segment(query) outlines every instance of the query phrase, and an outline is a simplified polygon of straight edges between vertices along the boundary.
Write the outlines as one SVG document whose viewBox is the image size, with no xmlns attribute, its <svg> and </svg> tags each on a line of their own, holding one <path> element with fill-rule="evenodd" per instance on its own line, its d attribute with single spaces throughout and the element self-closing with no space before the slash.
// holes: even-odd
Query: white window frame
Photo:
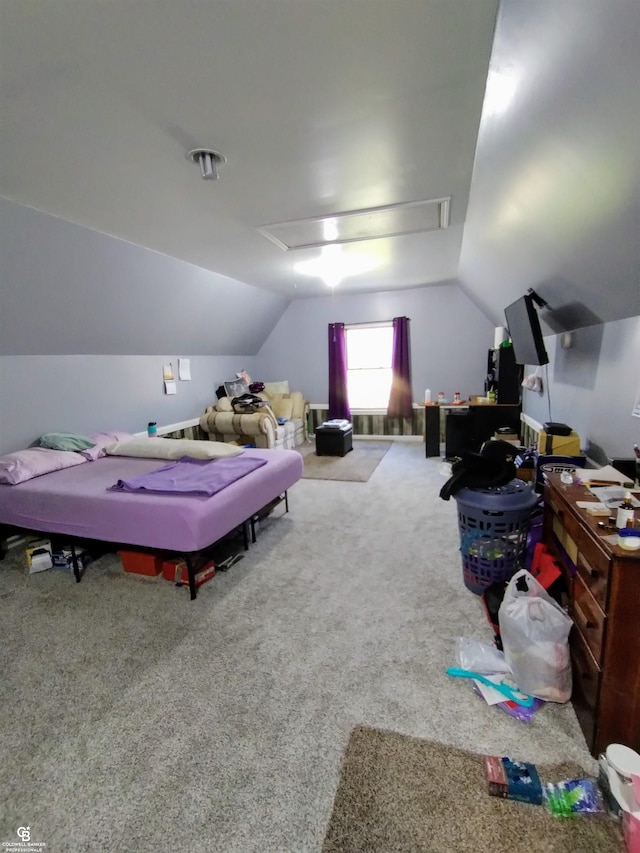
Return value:
<svg viewBox="0 0 640 853">
<path fill-rule="evenodd" d="M 378 328 L 387 328 L 393 331 L 393 321 L 382 321 L 378 322 L 353 324 L 345 324 L 345 340 L 347 360 L 347 386 L 350 391 L 349 375 L 352 370 L 357 370 L 358 368 L 349 368 L 349 345 L 348 340 L 350 331 L 361 331 Z M 372 414 L 381 413 L 386 413 L 387 409 L 387 405 L 376 407 L 367 406 L 363 407 L 359 407 L 352 404 L 350 393 L 349 398 L 349 405 L 352 412 L 363 414 L 368 413 Z M 392 367 L 392 356 L 393 338 L 391 335 L 391 342 L 389 354 L 389 366 L 378 369 L 391 371 Z M 392 378 L 390 375 L 389 380 L 389 391 L 390 391 Z"/>
</svg>

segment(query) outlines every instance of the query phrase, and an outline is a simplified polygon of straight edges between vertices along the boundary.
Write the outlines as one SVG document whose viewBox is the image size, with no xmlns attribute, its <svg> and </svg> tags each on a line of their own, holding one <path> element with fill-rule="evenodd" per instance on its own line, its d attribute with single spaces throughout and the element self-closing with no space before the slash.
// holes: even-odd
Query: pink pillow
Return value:
<svg viewBox="0 0 640 853">
<path fill-rule="evenodd" d="M 0 457 L 0 483 L 14 485 L 48 473 L 82 464 L 87 461 L 82 455 L 73 451 L 61 451 L 38 447 L 32 447 Z"/>
<path fill-rule="evenodd" d="M 106 448 L 111 445 L 121 441 L 132 439 L 134 437 L 131 433 L 120 431 L 104 431 L 90 434 L 88 437 L 94 442 L 94 446 L 80 451 L 81 456 L 88 461 L 94 461 L 106 455 Z"/>
</svg>

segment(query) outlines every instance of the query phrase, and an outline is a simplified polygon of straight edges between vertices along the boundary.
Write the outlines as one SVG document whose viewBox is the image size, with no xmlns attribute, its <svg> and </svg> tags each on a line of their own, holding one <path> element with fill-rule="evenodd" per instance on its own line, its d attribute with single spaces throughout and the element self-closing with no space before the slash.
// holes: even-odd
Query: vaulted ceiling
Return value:
<svg viewBox="0 0 640 853">
<path fill-rule="evenodd" d="M 585 309 L 564 326 L 640 314 L 638 259 L 638 3 L 632 0 L 414 0 L 56 0 L 0 0 L 0 33 L 2 110 L 0 196 L 291 299 L 328 293 L 324 280 L 298 272 L 298 263 L 320 256 L 319 247 L 285 251 L 262 233 L 264 226 L 436 199 L 450 199 L 448 227 L 355 242 L 333 248 L 348 261 L 365 254 L 369 269 L 340 280 L 340 292 L 388 291 L 458 280 L 484 313 L 501 323 L 501 308 L 532 285 L 550 301 Z M 224 154 L 218 180 L 204 180 L 187 153 L 202 146 Z"/>
<path fill-rule="evenodd" d="M 354 244 L 343 251 L 369 257 L 376 267 L 340 283 L 341 290 L 384 290 L 439 282 L 456 276 L 498 0 L 178 0 L 49 0 L 1 0 L 3 112 L 1 194 L 10 199 L 290 298 L 328 293 L 323 280 L 295 272 L 296 263 L 319 256 L 319 248 L 286 252 L 258 231 L 264 225 L 450 196 L 450 225 L 446 230 L 422 232 Z M 210 147 L 226 156 L 217 181 L 205 181 L 186 153 L 197 147 Z"/>
</svg>

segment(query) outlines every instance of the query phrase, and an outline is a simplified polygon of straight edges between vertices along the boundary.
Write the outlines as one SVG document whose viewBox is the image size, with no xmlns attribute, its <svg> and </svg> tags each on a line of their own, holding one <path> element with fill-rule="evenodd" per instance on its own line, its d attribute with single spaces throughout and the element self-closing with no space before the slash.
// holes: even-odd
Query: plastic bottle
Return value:
<svg viewBox="0 0 640 853">
<path fill-rule="evenodd" d="M 147 429 L 148 435 L 149 438 L 153 437 L 157 437 L 157 422 L 149 422 L 148 425 Z"/>
<path fill-rule="evenodd" d="M 455 391 L 454 393 L 453 400 L 454 403 L 460 403 L 461 399 L 460 393 L 459 391 Z"/>
<path fill-rule="evenodd" d="M 616 527 L 620 529 L 626 528 L 630 521 L 630 526 L 633 526 L 634 520 L 634 508 L 631 493 L 627 492 L 617 511 L 616 520 Z"/>
<path fill-rule="evenodd" d="M 443 391 L 440 391 L 438 394 L 438 403 L 444 403 L 445 401 L 445 395 Z"/>
<path fill-rule="evenodd" d="M 430 388 L 425 390 L 425 395 L 424 399 L 425 405 L 431 403 L 431 392 Z"/>
</svg>

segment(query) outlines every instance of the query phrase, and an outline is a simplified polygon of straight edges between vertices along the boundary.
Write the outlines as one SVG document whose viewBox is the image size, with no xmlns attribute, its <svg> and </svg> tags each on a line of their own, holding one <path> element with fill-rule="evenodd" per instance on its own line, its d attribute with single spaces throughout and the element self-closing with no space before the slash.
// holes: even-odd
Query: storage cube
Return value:
<svg viewBox="0 0 640 853">
<path fill-rule="evenodd" d="M 120 550 L 118 552 L 125 572 L 148 576 L 156 576 L 162 572 L 162 561 L 156 553 L 150 552 Z"/>
<path fill-rule="evenodd" d="M 538 452 L 542 454 L 551 455 L 576 456 L 580 456 L 580 437 L 573 429 L 568 436 L 554 435 L 549 435 L 544 429 L 539 432 L 538 441 Z"/>
</svg>

